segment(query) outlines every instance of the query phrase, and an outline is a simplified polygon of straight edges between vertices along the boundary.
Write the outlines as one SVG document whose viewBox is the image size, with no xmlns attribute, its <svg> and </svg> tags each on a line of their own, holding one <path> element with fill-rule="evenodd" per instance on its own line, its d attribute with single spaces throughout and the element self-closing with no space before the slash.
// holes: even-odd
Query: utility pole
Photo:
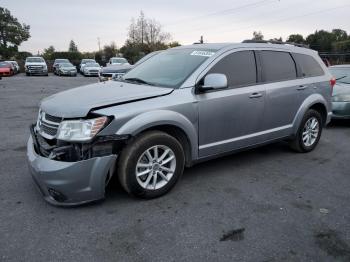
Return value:
<svg viewBox="0 0 350 262">
<path fill-rule="evenodd" d="M 98 39 L 98 43 L 99 53 L 101 51 L 100 44 L 100 38 L 98 36 L 97 41 Z"/>
<path fill-rule="evenodd" d="M 143 44 L 143 38 L 144 34 L 143 36 L 144 32 L 144 25 L 143 16 L 141 19 L 141 44 Z"/>
</svg>

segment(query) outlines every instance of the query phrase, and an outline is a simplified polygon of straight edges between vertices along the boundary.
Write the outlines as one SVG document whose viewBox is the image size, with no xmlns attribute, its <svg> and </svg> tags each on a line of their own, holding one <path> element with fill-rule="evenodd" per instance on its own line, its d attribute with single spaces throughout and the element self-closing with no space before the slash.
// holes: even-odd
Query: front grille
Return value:
<svg viewBox="0 0 350 262">
<path fill-rule="evenodd" d="M 48 139 L 52 139 L 56 136 L 59 125 L 62 121 L 62 118 L 50 115 L 42 111 L 39 112 L 39 113 L 37 125 L 39 132 L 42 136 Z"/>
<path fill-rule="evenodd" d="M 60 117 L 53 116 L 46 113 L 45 114 L 45 119 L 52 122 L 59 123 L 62 121 L 62 118 Z"/>
</svg>

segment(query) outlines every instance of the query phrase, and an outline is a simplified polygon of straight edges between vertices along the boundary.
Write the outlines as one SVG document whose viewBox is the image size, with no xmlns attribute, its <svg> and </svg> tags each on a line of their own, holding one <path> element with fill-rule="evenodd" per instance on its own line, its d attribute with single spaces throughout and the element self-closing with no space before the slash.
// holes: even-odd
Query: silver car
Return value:
<svg viewBox="0 0 350 262">
<path fill-rule="evenodd" d="M 202 44 L 178 47 L 164 51 L 150 58 L 130 71 L 119 81 L 109 81 L 76 88 L 48 97 L 41 102 L 37 122 L 32 126 L 27 148 L 27 154 L 31 173 L 46 200 L 55 205 L 76 205 L 104 198 L 106 186 L 113 175 L 118 176 L 121 185 L 131 195 L 147 199 L 158 197 L 166 193 L 176 184 L 184 169 L 202 161 L 280 140 L 287 140 L 295 151 L 304 153 L 312 151 L 319 142 L 323 128 L 331 119 L 332 77 L 316 52 L 310 49 L 283 44 L 242 43 L 238 44 Z"/>
</svg>

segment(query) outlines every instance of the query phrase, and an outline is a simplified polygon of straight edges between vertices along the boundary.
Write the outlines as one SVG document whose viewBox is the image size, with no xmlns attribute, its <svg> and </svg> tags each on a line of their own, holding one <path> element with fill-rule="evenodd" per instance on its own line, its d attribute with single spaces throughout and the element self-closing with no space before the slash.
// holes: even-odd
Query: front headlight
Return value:
<svg viewBox="0 0 350 262">
<path fill-rule="evenodd" d="M 87 141 L 94 137 L 105 125 L 107 122 L 108 118 L 104 116 L 99 118 L 84 120 L 72 120 L 62 121 L 59 126 L 57 134 L 57 139 L 67 141 Z"/>
<path fill-rule="evenodd" d="M 350 102 L 350 94 L 344 94 L 342 95 L 337 95 L 333 96 L 332 101 L 335 102 Z"/>
</svg>

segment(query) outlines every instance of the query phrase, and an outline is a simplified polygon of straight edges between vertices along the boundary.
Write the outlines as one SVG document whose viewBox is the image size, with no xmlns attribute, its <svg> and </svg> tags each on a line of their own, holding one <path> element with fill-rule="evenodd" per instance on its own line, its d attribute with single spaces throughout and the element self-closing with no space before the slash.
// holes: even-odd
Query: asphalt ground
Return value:
<svg viewBox="0 0 350 262">
<path fill-rule="evenodd" d="M 28 126 L 36 120 L 39 100 L 51 94 L 74 87 L 96 82 L 98 78 L 72 77 L 27 77 L 21 74 L 13 77 L 0 80 L 0 227 L 0 261 L 262 261 L 350 261 L 350 123 L 345 121 L 333 123 L 324 130 L 320 143 L 314 152 L 301 154 L 292 152 L 286 143 L 281 142 L 203 163 L 187 169 L 176 187 L 168 194 L 158 199 L 146 201 L 133 198 L 127 195 L 116 182 L 107 189 L 106 199 L 98 203 L 75 208 L 57 208 L 46 203 L 36 188 L 28 171 L 26 160 L 26 144 L 29 134 Z"/>
</svg>

